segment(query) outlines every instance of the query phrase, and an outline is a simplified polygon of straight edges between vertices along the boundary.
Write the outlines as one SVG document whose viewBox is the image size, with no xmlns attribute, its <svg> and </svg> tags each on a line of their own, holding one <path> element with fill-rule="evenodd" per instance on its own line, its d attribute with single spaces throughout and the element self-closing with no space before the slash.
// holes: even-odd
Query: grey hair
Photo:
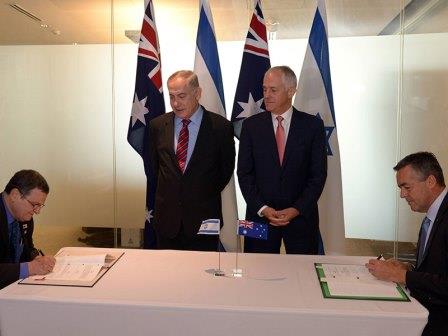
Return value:
<svg viewBox="0 0 448 336">
<path fill-rule="evenodd" d="M 282 77 L 284 85 L 288 88 L 292 88 L 296 89 L 297 87 L 297 78 L 294 72 L 290 67 L 286 66 L 274 66 L 276 67 L 272 67 L 266 72 L 265 76 L 270 73 L 273 72 L 280 72 L 284 75 Z"/>
<path fill-rule="evenodd" d="M 168 83 L 172 80 L 178 77 L 180 77 L 186 79 L 187 81 L 188 86 L 195 89 L 195 88 L 199 88 L 199 83 L 197 75 L 192 71 L 190 70 L 179 70 L 174 73 L 169 77 L 167 81 Z"/>
</svg>

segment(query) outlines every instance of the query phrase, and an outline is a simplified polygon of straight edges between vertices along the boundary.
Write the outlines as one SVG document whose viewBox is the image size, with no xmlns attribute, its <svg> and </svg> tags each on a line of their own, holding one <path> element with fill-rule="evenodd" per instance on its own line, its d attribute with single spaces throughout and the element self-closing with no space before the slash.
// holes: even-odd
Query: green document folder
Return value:
<svg viewBox="0 0 448 336">
<path fill-rule="evenodd" d="M 358 274 L 350 271 L 359 269 L 362 270 L 363 265 L 351 265 L 322 263 L 315 263 L 315 268 L 324 298 L 333 299 L 373 300 L 388 301 L 400 301 L 409 302 L 410 300 L 407 294 L 400 285 L 396 284 L 386 283 L 382 281 L 374 279 L 368 274 Z M 328 274 L 324 273 L 326 269 Z"/>
</svg>

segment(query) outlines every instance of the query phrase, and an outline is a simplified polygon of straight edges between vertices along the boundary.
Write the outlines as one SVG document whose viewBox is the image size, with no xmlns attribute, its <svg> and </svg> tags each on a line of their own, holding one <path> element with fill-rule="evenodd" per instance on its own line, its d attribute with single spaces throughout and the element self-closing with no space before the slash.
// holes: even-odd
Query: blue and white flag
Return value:
<svg viewBox="0 0 448 336">
<path fill-rule="evenodd" d="M 198 24 L 194 70 L 198 77 L 200 85 L 203 91 L 200 102 L 207 110 L 214 112 L 226 117 L 223 85 L 217 44 L 214 28 L 213 19 L 208 0 L 200 0 L 199 24 Z"/>
<path fill-rule="evenodd" d="M 198 25 L 194 71 L 198 76 L 199 82 L 202 92 L 200 103 L 208 110 L 226 117 L 223 86 L 216 38 L 214 28 L 213 19 L 208 0 L 200 0 L 199 24 Z M 233 177 L 222 193 L 222 208 L 224 225 L 220 239 L 226 251 L 235 251 L 237 247 L 236 241 L 234 235 L 234 227 L 232 224 L 236 223 L 237 217 L 237 211 L 235 185 Z"/>
<path fill-rule="evenodd" d="M 165 112 L 165 108 L 162 87 L 162 78 L 161 71 L 160 52 L 152 2 L 152 0 L 145 0 L 145 13 L 142 24 L 138 53 L 136 76 L 135 90 L 132 109 L 127 138 L 129 143 L 138 153 L 142 158 L 144 163 L 145 173 L 147 178 L 146 193 L 146 213 L 144 241 L 144 248 L 155 248 L 156 244 L 154 228 L 151 222 L 153 215 L 155 192 L 156 187 L 154 174 L 151 169 L 149 159 L 148 151 L 149 137 L 149 121 Z"/>
<path fill-rule="evenodd" d="M 309 40 L 303 64 L 294 105 L 298 110 L 319 116 L 324 122 L 326 135 L 328 164 L 328 174 L 325 187 L 319 201 L 319 207 L 320 229 L 325 249 L 329 254 L 345 254 L 345 236 L 341 176 L 340 157 L 338 141 L 330 71 L 328 40 L 328 31 L 325 4 L 325 0 L 317 0 L 318 4 L 310 33 Z"/>
<path fill-rule="evenodd" d="M 220 233 L 220 220 L 218 219 L 208 219 L 203 221 L 201 225 L 197 234 L 212 235 L 219 235 Z"/>
<path fill-rule="evenodd" d="M 235 137 L 239 138 L 241 131 L 242 123 L 245 118 L 258 113 L 264 111 L 262 82 L 265 73 L 270 67 L 270 61 L 266 28 L 261 6 L 261 0 L 255 0 L 255 5 L 252 17 L 246 38 L 239 77 L 234 101 L 231 120 L 234 126 Z"/>
<path fill-rule="evenodd" d="M 259 223 L 245 220 L 238 220 L 237 236 L 238 235 L 240 235 L 258 239 L 268 240 L 268 228 L 267 224 L 263 223 Z"/>
</svg>

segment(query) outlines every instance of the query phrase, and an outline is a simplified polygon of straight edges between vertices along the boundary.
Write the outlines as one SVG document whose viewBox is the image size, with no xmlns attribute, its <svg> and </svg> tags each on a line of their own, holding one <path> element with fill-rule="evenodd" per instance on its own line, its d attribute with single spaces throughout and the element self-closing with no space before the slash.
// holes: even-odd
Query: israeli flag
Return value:
<svg viewBox="0 0 448 336">
<path fill-rule="evenodd" d="M 320 117 L 324 123 L 326 135 L 328 166 L 328 174 L 325 187 L 319 201 L 320 230 L 326 252 L 330 254 L 345 254 L 345 235 L 343 209 L 340 157 L 332 89 L 329 59 L 328 36 L 328 31 L 325 4 L 325 0 L 317 0 L 317 8 L 310 33 L 309 40 L 299 80 L 298 89 L 295 99 L 294 106 L 299 110 Z"/>
<path fill-rule="evenodd" d="M 200 85 L 203 91 L 200 102 L 207 110 L 214 112 L 226 117 L 224 95 L 221 71 L 213 20 L 208 0 L 200 0 L 200 8 L 198 29 L 197 33 L 196 48 L 194 71 L 198 77 Z"/>
<path fill-rule="evenodd" d="M 219 235 L 220 233 L 220 220 L 218 219 L 208 219 L 203 221 L 197 234 L 212 235 Z"/>
<path fill-rule="evenodd" d="M 202 92 L 200 104 L 210 111 L 226 117 L 223 85 L 217 44 L 212 15 L 208 0 L 200 0 L 200 6 L 199 21 L 197 35 L 194 71 L 197 75 Z M 236 251 L 237 247 L 235 236 L 235 224 L 237 220 L 237 212 L 236 195 L 234 178 L 232 177 L 230 181 L 221 194 L 222 202 L 222 211 L 224 224 L 220 238 L 222 245 L 226 251 Z"/>
</svg>

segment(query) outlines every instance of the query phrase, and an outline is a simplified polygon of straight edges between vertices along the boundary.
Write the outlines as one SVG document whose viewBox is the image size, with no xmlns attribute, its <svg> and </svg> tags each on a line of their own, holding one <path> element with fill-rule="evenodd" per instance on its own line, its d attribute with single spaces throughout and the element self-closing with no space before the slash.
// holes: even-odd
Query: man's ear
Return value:
<svg viewBox="0 0 448 336">
<path fill-rule="evenodd" d="M 18 188 L 13 188 L 10 192 L 9 194 L 12 200 L 16 200 L 22 197 L 22 195 Z"/>
<path fill-rule="evenodd" d="M 297 90 L 295 90 L 297 89 L 292 87 L 288 89 L 288 97 L 291 98 L 293 97 Z"/>
<path fill-rule="evenodd" d="M 198 102 L 199 102 L 199 101 L 201 97 L 202 91 L 203 90 L 199 87 L 195 89 L 196 93 L 195 91 L 195 97 Z"/>
<path fill-rule="evenodd" d="M 430 188 L 432 188 L 436 186 L 437 185 L 437 181 L 434 175 L 429 175 L 425 182 L 426 182 L 427 186 Z"/>
</svg>

